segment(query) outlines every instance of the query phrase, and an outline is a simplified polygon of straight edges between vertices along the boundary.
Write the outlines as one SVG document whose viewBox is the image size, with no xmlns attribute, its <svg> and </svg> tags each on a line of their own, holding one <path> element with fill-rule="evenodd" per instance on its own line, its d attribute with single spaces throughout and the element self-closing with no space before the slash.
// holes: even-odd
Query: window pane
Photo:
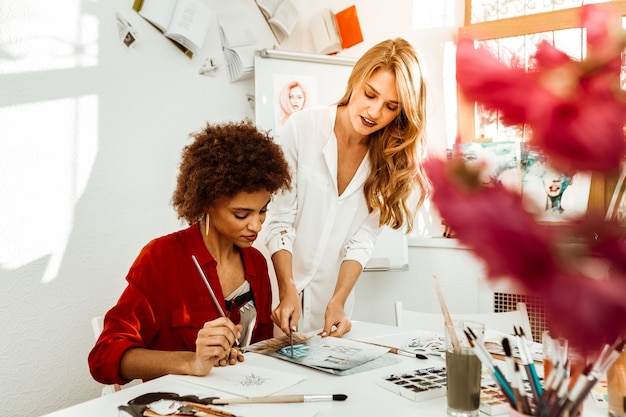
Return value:
<svg viewBox="0 0 626 417">
<path fill-rule="evenodd" d="M 532 69 L 531 57 L 535 54 L 538 44 L 543 41 L 548 42 L 575 59 L 581 59 L 584 55 L 583 31 L 579 28 L 533 34 L 522 36 L 481 41 L 477 43 L 479 47 L 488 49 L 493 54 L 510 67 Z M 526 140 L 530 132 L 525 126 L 505 126 L 499 112 L 485 109 L 480 104 L 476 104 L 474 124 L 475 128 L 474 137 L 480 140 L 499 142 L 504 141 L 512 141 L 516 139 Z"/>
<path fill-rule="evenodd" d="M 476 23 L 508 18 L 516 17 L 571 8 L 578 7 L 585 4 L 600 3 L 608 1 L 606 0 L 472 0 L 471 5 L 471 22 Z"/>
</svg>

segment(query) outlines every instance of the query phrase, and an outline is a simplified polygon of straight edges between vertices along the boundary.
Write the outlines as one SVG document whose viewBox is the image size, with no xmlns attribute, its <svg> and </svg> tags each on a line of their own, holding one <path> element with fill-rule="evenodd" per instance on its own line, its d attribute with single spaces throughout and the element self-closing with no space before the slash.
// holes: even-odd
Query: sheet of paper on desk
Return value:
<svg viewBox="0 0 626 417">
<path fill-rule="evenodd" d="M 515 336 L 510 335 L 490 329 L 486 329 L 484 337 L 485 346 L 490 353 L 504 356 L 504 350 L 502 346 L 502 340 L 505 336 L 509 338 L 512 349 L 512 355 L 516 358 L 520 358 L 517 340 Z M 543 352 L 541 343 L 527 341 L 526 343 L 532 356 L 533 360 L 539 362 L 543 361 Z"/>
<path fill-rule="evenodd" d="M 219 367 L 214 367 L 209 375 L 202 377 L 185 377 L 184 381 L 244 397 L 268 396 L 274 394 L 298 383 L 306 378 L 296 374 L 277 371 L 267 368 L 254 367 L 243 362 L 233 366 Z"/>
<path fill-rule="evenodd" d="M 351 340 L 333 337 L 323 337 L 315 335 L 301 343 L 294 344 L 292 357 L 291 346 L 286 346 L 266 354 L 270 356 L 337 375 L 351 374 L 358 368 L 364 370 L 369 369 L 365 365 L 379 358 L 389 351 L 390 349 L 357 342 Z"/>
</svg>

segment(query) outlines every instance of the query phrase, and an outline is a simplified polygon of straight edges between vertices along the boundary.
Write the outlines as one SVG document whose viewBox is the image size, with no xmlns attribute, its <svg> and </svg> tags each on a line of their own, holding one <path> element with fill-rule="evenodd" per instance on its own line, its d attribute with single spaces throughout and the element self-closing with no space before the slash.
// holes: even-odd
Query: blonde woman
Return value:
<svg viewBox="0 0 626 417">
<path fill-rule="evenodd" d="M 271 315 L 274 321 L 286 334 L 292 329 L 304 332 L 320 330 L 322 335 L 341 336 L 351 329 L 350 317 L 354 305 L 353 288 L 372 252 L 376 239 L 383 225 L 411 230 L 414 212 L 422 203 L 428 191 L 428 183 L 420 165 L 425 154 L 426 90 L 421 65 L 415 49 L 404 39 L 384 40 L 367 51 L 353 67 L 344 96 L 335 105 L 311 107 L 291 115 L 282 131 L 281 142 L 293 174 L 294 186 L 290 192 L 276 195 L 269 208 L 266 242 L 277 277 L 280 302 Z"/>
</svg>

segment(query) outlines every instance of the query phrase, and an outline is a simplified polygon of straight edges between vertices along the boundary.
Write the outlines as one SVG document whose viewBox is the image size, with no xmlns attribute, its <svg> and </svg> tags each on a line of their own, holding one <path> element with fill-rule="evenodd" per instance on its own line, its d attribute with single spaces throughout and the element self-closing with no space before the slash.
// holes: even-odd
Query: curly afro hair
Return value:
<svg viewBox="0 0 626 417">
<path fill-rule="evenodd" d="M 207 124 L 203 130 L 190 134 L 194 141 L 183 149 L 177 183 L 172 199 L 172 204 L 178 215 L 178 219 L 183 219 L 192 224 L 202 219 L 209 207 L 221 198 L 230 198 L 241 192 L 249 193 L 266 190 L 272 194 L 282 189 L 291 189 L 291 177 L 288 164 L 281 149 L 267 133 L 259 131 L 250 121 Z"/>
</svg>

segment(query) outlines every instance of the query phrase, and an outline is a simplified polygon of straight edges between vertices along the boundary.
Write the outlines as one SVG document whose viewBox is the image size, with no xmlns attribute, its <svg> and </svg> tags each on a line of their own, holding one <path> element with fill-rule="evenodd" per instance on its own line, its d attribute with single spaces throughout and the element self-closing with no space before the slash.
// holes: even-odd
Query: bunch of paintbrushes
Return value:
<svg viewBox="0 0 626 417">
<path fill-rule="evenodd" d="M 468 341 L 486 369 L 500 388 L 512 407 L 524 415 L 540 417 L 559 417 L 568 416 L 572 417 L 577 415 L 582 403 L 599 379 L 617 359 L 624 346 L 625 340 L 619 339 L 611 345 L 605 345 L 595 361 L 588 364 L 575 381 L 571 384 L 570 365 L 567 352 L 567 343 L 560 342 L 553 350 L 553 368 L 546 377 L 544 386 L 542 386 L 535 367 L 526 338 L 522 329 L 516 327 L 514 333 L 520 356 L 520 365 L 513 358 L 511 345 L 508 338 L 503 339 L 502 344 L 505 352 L 509 378 L 505 376 L 489 353 L 484 345 L 468 327 L 465 331 Z M 531 390 L 527 393 L 524 387 L 524 379 L 522 375 L 522 368 Z"/>
</svg>

